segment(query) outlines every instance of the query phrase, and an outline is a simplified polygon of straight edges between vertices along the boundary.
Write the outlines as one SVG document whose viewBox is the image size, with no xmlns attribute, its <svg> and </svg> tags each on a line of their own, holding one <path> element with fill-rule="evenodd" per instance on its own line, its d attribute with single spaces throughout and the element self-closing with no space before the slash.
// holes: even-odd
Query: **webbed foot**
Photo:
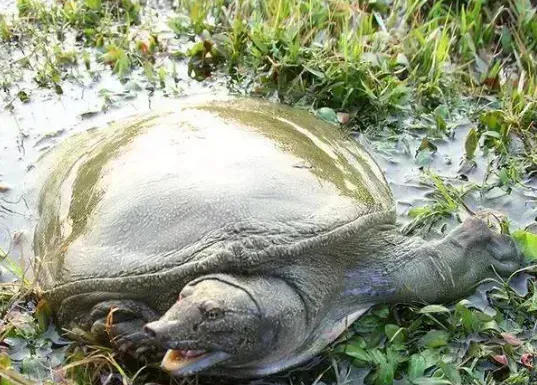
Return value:
<svg viewBox="0 0 537 385">
<path fill-rule="evenodd" d="M 523 258 L 512 237 L 508 235 L 500 233 L 500 226 L 498 222 L 502 219 L 495 215 L 490 216 L 489 213 L 482 213 L 472 217 L 468 218 L 448 236 L 456 243 L 462 246 L 466 256 L 471 260 L 482 260 L 485 264 L 489 262 L 497 273 L 501 275 L 507 275 L 512 273 L 521 267 Z"/>
<path fill-rule="evenodd" d="M 127 300 L 109 301 L 102 302 L 94 306 L 89 316 L 93 322 L 91 328 L 91 334 L 99 340 L 107 343 L 113 346 L 119 351 L 142 361 L 147 361 L 156 358 L 158 350 L 151 339 L 149 339 L 143 329 L 145 324 L 159 318 L 158 314 L 146 305 L 140 302 Z"/>
</svg>

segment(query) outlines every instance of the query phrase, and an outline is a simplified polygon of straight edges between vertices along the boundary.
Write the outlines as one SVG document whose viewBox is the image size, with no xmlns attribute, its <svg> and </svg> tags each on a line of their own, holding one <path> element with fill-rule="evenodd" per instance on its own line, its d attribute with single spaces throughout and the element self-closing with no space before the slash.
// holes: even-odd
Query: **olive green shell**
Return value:
<svg viewBox="0 0 537 385">
<path fill-rule="evenodd" d="M 244 252 L 255 253 L 257 264 L 262 265 L 275 255 L 285 264 L 295 244 L 330 233 L 368 214 L 393 210 L 392 196 L 382 172 L 366 151 L 338 127 L 324 122 L 305 111 L 263 101 L 231 98 L 204 102 L 179 101 L 174 109 L 150 113 L 74 136 L 57 147 L 48 157 L 47 176 L 39 198 L 39 220 L 35 235 L 35 248 L 41 262 L 41 282 L 46 292 L 67 286 L 74 288 L 93 282 L 96 291 L 120 278 L 138 277 L 136 282 L 143 286 L 157 273 L 198 263 L 193 273 L 204 270 L 218 272 L 220 260 L 239 265 Z M 145 286 L 146 290 L 166 290 L 164 282 Z"/>
</svg>

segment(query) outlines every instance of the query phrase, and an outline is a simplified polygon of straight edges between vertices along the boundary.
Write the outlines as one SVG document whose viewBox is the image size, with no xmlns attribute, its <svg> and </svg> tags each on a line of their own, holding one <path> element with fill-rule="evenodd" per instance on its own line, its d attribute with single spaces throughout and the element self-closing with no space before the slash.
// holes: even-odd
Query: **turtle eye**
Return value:
<svg viewBox="0 0 537 385">
<path fill-rule="evenodd" d="M 215 308 L 208 309 L 204 314 L 205 318 L 210 321 L 214 321 L 219 319 L 223 316 L 223 312 L 220 308 L 214 307 Z"/>
</svg>

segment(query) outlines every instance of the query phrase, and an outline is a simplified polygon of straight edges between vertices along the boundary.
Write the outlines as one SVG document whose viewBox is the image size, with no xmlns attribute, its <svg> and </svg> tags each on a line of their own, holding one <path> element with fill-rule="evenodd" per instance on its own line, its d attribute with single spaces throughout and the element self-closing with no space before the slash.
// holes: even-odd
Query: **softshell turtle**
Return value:
<svg viewBox="0 0 537 385">
<path fill-rule="evenodd" d="M 230 98 L 205 102 L 183 100 L 173 109 L 136 116 L 129 121 L 74 136 L 57 147 L 46 159 L 51 165 L 39 197 L 39 220 L 35 235 L 35 247 L 40 263 L 40 279 L 45 296 L 56 313 L 58 323 L 72 334 L 112 340 L 119 348 L 139 355 L 151 348 L 163 353 L 162 367 L 176 376 L 198 373 L 243 377 L 268 375 L 304 362 L 321 351 L 374 304 L 406 302 L 447 302 L 468 294 L 481 279 L 515 271 L 522 261 L 513 240 L 490 229 L 485 222 L 472 216 L 441 240 L 427 242 L 420 238 L 403 236 L 396 230 L 394 200 L 381 169 L 355 140 L 305 111 L 263 101 Z"/>
</svg>

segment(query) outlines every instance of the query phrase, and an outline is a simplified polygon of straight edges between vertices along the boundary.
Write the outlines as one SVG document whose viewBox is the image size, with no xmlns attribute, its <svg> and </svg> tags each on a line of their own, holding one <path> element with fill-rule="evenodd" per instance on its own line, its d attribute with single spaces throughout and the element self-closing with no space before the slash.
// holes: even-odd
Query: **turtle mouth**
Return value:
<svg viewBox="0 0 537 385">
<path fill-rule="evenodd" d="M 169 349 L 166 353 L 161 363 L 161 368 L 166 371 L 175 376 L 183 376 L 196 373 L 213 366 L 225 360 L 230 357 L 230 354 L 222 351 L 216 351 L 210 352 L 203 350 L 187 350 Z"/>
</svg>

